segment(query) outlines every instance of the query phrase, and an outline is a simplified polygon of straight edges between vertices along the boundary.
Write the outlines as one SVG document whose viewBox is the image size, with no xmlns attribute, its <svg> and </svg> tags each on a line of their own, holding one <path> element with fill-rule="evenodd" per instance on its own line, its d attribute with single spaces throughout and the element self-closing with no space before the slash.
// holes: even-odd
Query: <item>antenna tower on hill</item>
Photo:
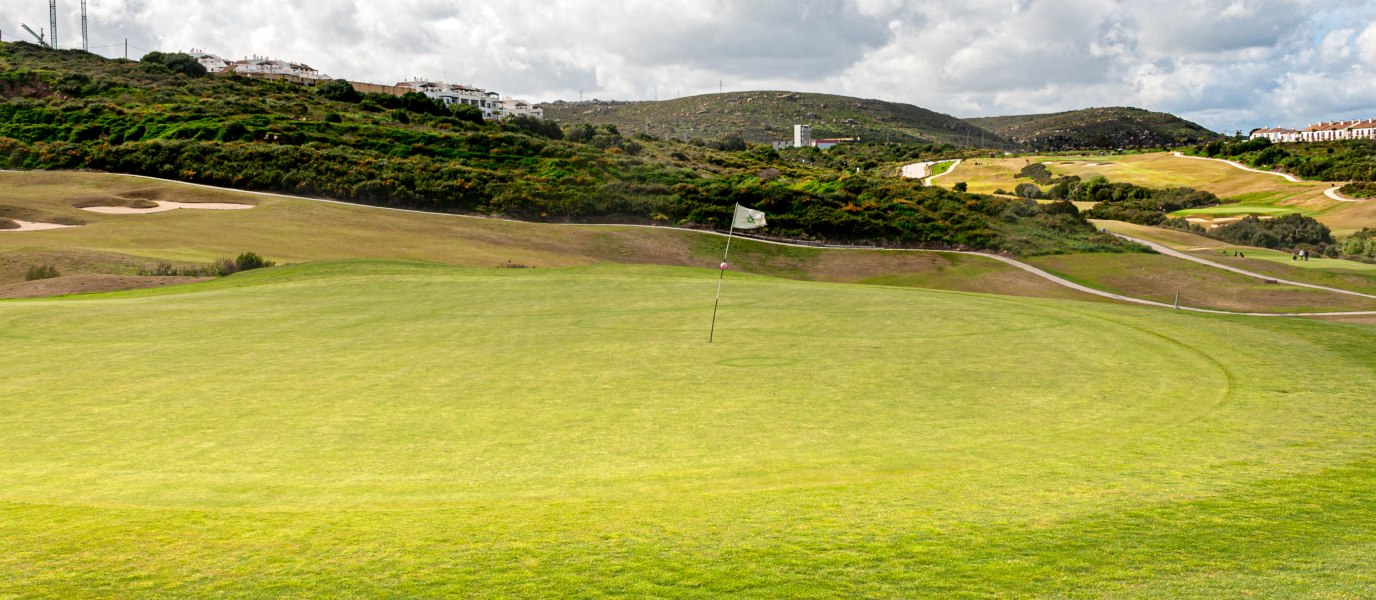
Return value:
<svg viewBox="0 0 1376 600">
<path fill-rule="evenodd" d="M 55 49 L 58 47 L 57 25 L 56 12 L 56 0 L 49 0 L 50 10 L 50 21 L 49 36 L 50 46 Z"/>
<path fill-rule="evenodd" d="M 86 0 L 81 0 L 81 17 L 82 47 L 83 51 L 88 51 L 87 20 Z"/>
</svg>

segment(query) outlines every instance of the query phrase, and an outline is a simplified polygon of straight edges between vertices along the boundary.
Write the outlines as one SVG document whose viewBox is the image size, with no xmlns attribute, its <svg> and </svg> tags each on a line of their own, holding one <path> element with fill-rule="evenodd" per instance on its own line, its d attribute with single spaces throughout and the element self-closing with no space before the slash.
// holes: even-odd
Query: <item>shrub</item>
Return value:
<svg viewBox="0 0 1376 600">
<path fill-rule="evenodd" d="M 274 262 L 266 260 L 252 252 L 245 252 L 240 255 L 233 261 L 238 271 L 244 271 L 274 266 Z"/>
<path fill-rule="evenodd" d="M 506 122 L 520 129 L 530 133 L 552 139 L 563 139 L 564 135 L 557 122 L 547 119 L 541 119 L 527 115 L 517 115 Z M 481 120 L 481 111 L 469 105 L 463 105 L 478 112 Z"/>
<path fill-rule="evenodd" d="M 54 266 L 46 265 L 33 265 L 27 270 L 25 281 L 32 281 L 60 277 L 60 273 Z"/>
<path fill-rule="evenodd" d="M 466 104 L 456 104 L 451 106 L 451 112 L 454 118 L 463 121 L 475 124 L 482 124 L 484 120 L 483 113 L 478 107 Z M 546 136 L 555 139 L 562 139 L 562 130 L 557 138 L 549 134 Z"/>
<path fill-rule="evenodd" d="M 957 182 L 953 187 L 954 190 L 958 192 L 965 192 L 968 190 L 968 186 L 966 182 Z"/>
<path fill-rule="evenodd" d="M 140 59 L 140 68 L 146 72 L 154 74 L 168 74 L 181 73 L 193 78 L 206 76 L 207 72 L 204 66 L 195 59 L 184 53 L 165 53 L 153 51 L 146 54 Z"/>
<path fill-rule="evenodd" d="M 357 103 L 363 100 L 364 96 L 359 92 L 347 81 L 340 79 L 336 79 L 322 83 L 316 88 L 316 92 L 326 99 L 335 101 Z"/>
<path fill-rule="evenodd" d="M 325 115 L 324 120 L 325 122 L 334 123 L 342 123 L 342 118 L 340 114 L 331 112 Z"/>
</svg>

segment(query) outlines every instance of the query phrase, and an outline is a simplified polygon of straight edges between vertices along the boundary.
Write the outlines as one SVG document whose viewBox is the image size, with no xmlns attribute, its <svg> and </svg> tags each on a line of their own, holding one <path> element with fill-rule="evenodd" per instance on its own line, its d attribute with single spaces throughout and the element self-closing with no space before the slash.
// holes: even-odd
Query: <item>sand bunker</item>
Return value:
<svg viewBox="0 0 1376 600">
<path fill-rule="evenodd" d="M 1240 221 L 1249 216 L 1257 216 L 1258 219 L 1273 219 L 1276 217 L 1269 215 L 1246 215 L 1242 216 L 1236 216 L 1212 218 L 1192 217 L 1186 217 L 1187 222 L 1198 224 L 1208 224 L 1209 229 L 1217 228 L 1227 224 Z"/>
<path fill-rule="evenodd" d="M 158 200 L 154 201 L 158 206 L 154 208 L 135 208 L 119 206 L 94 206 L 81 208 L 81 210 L 105 214 L 139 214 L 163 212 L 180 209 L 227 210 L 239 210 L 255 208 L 255 205 L 231 203 L 184 203 Z"/>
<path fill-rule="evenodd" d="M 9 219 L 18 224 L 20 228 L 0 229 L 0 232 L 11 232 L 34 231 L 56 229 L 62 228 L 77 227 L 74 225 L 67 225 L 52 223 L 34 222 L 24 221 L 16 219 Z"/>
</svg>

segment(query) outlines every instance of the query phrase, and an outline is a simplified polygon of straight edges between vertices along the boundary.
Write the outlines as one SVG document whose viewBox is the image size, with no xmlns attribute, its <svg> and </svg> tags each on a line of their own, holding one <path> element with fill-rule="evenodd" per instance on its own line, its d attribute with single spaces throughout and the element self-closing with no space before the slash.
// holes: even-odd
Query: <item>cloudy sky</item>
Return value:
<svg viewBox="0 0 1376 600">
<path fill-rule="evenodd" d="M 305 62 L 332 76 L 379 83 L 419 77 L 465 82 L 538 101 L 586 99 L 652 99 L 726 90 L 776 89 L 834 93 L 906 102 L 962 117 L 1029 113 L 1124 105 L 1176 113 L 1218 131 L 1359 117 L 1376 117 L 1376 3 L 1369 0 L 973 0 L 935 2 L 904 0 L 513 0 L 480 2 L 448 0 L 89 0 L 90 44 L 95 52 L 118 57 L 127 37 L 132 59 L 145 49 L 171 51 L 198 48 L 229 58 L 262 55 Z M 0 33 L 13 40 L 21 22 L 36 29 L 48 22 L 43 0 L 0 1 Z M 79 0 L 59 0 L 58 44 L 80 46 Z"/>
</svg>

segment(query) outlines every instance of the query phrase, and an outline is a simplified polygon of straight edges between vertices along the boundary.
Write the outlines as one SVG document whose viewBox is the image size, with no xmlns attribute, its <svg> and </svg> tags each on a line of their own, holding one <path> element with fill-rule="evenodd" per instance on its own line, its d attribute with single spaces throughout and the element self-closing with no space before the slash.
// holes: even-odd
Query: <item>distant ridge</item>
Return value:
<svg viewBox="0 0 1376 600">
<path fill-rule="evenodd" d="M 1151 147 L 1193 144 L 1217 139 L 1221 136 L 1197 124 L 1168 113 L 1153 112 L 1131 107 L 1106 107 L 1055 113 L 976 118 L 967 118 L 966 122 L 1032 148 L 1052 150 L 1057 149 Z"/>
<path fill-rule="evenodd" d="M 794 124 L 811 124 L 813 138 L 846 138 L 860 136 L 863 141 L 928 142 L 1010 149 L 1016 145 L 967 121 L 908 104 L 835 95 L 778 91 L 749 91 L 702 95 L 659 101 L 622 101 L 600 100 L 542 103 L 546 117 L 569 123 L 615 124 L 625 134 L 645 131 L 657 137 L 700 138 L 709 139 L 725 133 L 740 132 L 747 141 L 763 143 L 779 140 L 792 140 Z"/>
</svg>

